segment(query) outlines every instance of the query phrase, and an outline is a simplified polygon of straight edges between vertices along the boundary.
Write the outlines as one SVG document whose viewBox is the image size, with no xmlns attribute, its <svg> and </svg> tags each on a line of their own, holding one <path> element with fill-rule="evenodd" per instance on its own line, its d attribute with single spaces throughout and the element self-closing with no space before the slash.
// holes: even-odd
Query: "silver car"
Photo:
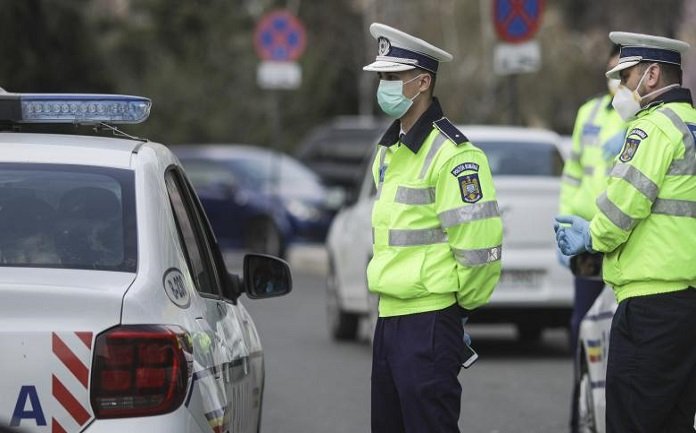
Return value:
<svg viewBox="0 0 696 433">
<path fill-rule="evenodd" d="M 546 327 L 568 327 L 573 301 L 572 275 L 556 261 L 552 221 L 557 213 L 560 179 L 563 163 L 558 135 L 548 130 L 498 126 L 474 126 L 462 125 L 458 128 L 477 146 L 486 153 L 492 171 L 504 227 L 501 280 L 493 293 L 490 303 L 480 308 L 471 318 L 471 323 L 514 323 L 521 339 L 538 340 Z M 329 273 L 327 283 L 327 311 L 330 334 L 337 339 L 351 339 L 356 337 L 361 318 L 376 318 L 376 300 L 368 294 L 366 286 L 366 267 L 372 253 L 371 214 L 375 191 L 372 175 L 368 167 L 357 199 L 344 208 L 334 219 L 328 235 Z"/>
</svg>

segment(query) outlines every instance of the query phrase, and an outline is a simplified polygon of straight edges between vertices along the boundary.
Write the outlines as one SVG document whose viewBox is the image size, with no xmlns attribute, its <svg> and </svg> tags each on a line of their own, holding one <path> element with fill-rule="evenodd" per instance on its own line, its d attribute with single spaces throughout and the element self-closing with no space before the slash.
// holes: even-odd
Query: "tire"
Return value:
<svg viewBox="0 0 696 433">
<path fill-rule="evenodd" d="M 267 254 L 283 258 L 285 255 L 285 247 L 282 235 L 276 225 L 270 219 L 260 219 L 254 221 L 250 224 L 246 234 L 245 243 L 245 248 L 248 252 Z"/>
<path fill-rule="evenodd" d="M 328 326 L 331 337 L 335 340 L 342 341 L 352 341 L 356 339 L 357 335 L 359 320 L 359 316 L 354 314 L 343 311 L 338 293 L 338 283 L 333 260 L 330 259 L 326 283 L 326 306 Z"/>
<path fill-rule="evenodd" d="M 578 388 L 578 429 L 579 433 L 597 433 L 595 408 L 593 399 L 591 383 L 588 367 L 583 354 L 581 358 L 581 367 Z"/>
<path fill-rule="evenodd" d="M 542 336 L 543 328 L 539 325 L 535 324 L 523 323 L 517 323 L 517 332 L 518 338 L 521 342 L 528 343 L 536 343 L 540 341 Z"/>
</svg>

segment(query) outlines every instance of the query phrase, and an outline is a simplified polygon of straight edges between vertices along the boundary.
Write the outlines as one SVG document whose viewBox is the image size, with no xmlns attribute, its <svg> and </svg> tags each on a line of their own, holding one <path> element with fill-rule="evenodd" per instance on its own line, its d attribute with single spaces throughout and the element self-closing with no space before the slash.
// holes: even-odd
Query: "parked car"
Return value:
<svg viewBox="0 0 696 433">
<path fill-rule="evenodd" d="M 173 148 L 183 164 L 200 198 L 220 245 L 224 249 L 241 249 L 284 257 L 289 245 L 296 243 L 324 243 L 330 222 L 337 211 L 331 206 L 328 192 L 316 174 L 295 159 L 282 153 L 255 146 L 218 144 L 179 146 Z"/>
<path fill-rule="evenodd" d="M 512 323 L 516 325 L 520 339 L 537 340 L 546 327 L 568 327 L 573 301 L 572 277 L 569 271 L 558 264 L 555 255 L 555 241 L 551 227 L 558 208 L 558 198 L 563 161 L 559 149 L 559 135 L 547 130 L 498 126 L 463 126 L 458 127 L 472 142 L 486 153 L 492 171 L 504 227 L 502 263 L 502 275 L 489 303 L 476 311 L 470 319 L 470 323 Z M 336 339 L 350 339 L 355 338 L 360 318 L 376 316 L 376 303 L 366 290 L 366 268 L 372 253 L 371 224 L 371 211 L 375 193 L 374 182 L 369 170 L 372 157 L 363 172 L 364 178 L 357 200 L 344 208 L 333 221 L 327 241 L 329 260 L 329 273 L 327 281 L 327 309 L 330 333 Z"/>
<path fill-rule="evenodd" d="M 266 255 L 246 255 L 242 277 L 227 272 L 207 218 L 181 165 L 172 152 L 162 145 L 122 133 L 118 124 L 144 122 L 151 108 L 149 99 L 122 95 L 26 94 L 1 93 L 0 98 L 0 298 L 0 368 L 3 372 L 0 417 L 18 431 L 78 433 L 127 431 L 136 432 L 208 433 L 212 431 L 259 432 L 264 383 L 264 353 L 253 321 L 240 297 L 261 298 L 282 295 L 291 290 L 290 269 L 284 261 Z"/>
<path fill-rule="evenodd" d="M 580 324 L 578 344 L 575 354 L 577 358 L 576 364 L 578 371 L 576 376 L 579 380 L 579 432 L 584 433 L 606 433 L 606 375 L 610 341 L 611 325 L 614 315 L 618 307 L 615 296 L 611 287 L 607 284 L 586 314 Z M 694 430 L 696 430 L 696 414 L 694 414 Z"/>
<path fill-rule="evenodd" d="M 339 196 L 338 201 L 344 200 L 355 195 L 362 181 L 362 168 L 365 155 L 370 153 L 388 125 L 388 119 L 378 118 L 371 116 L 339 116 L 326 123 L 315 128 L 301 141 L 295 156 L 319 175 L 323 183 Z"/>
<path fill-rule="evenodd" d="M 586 314 L 580 325 L 578 345 L 576 352 L 579 383 L 579 417 L 580 431 L 584 433 L 602 433 L 606 432 L 605 423 L 606 404 L 605 399 L 605 383 L 611 324 L 617 305 L 616 299 L 611 287 L 607 285 L 600 294 Z"/>
</svg>

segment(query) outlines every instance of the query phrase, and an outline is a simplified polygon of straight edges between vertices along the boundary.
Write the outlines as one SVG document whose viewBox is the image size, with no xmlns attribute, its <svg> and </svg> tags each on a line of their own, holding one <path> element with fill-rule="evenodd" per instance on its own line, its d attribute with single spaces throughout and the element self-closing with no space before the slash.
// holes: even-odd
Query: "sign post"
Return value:
<svg viewBox="0 0 696 433">
<path fill-rule="evenodd" d="M 544 0 L 494 0 L 493 17 L 494 25 L 499 41 L 494 50 L 494 73 L 502 76 L 509 75 L 509 95 L 510 121 L 514 124 L 518 123 L 519 113 L 517 93 L 516 74 L 537 72 L 540 68 L 541 62 L 541 54 L 539 43 L 533 39 L 540 26 L 544 3 Z"/>
<path fill-rule="evenodd" d="M 297 89 L 301 83 L 301 69 L 296 62 L 303 53 L 306 45 L 306 32 L 302 22 L 287 10 L 280 9 L 269 12 L 260 19 L 255 27 L 254 38 L 254 47 L 261 61 L 257 70 L 257 82 L 262 89 Z"/>
<path fill-rule="evenodd" d="M 282 149 L 282 126 L 279 90 L 295 90 L 301 85 L 301 68 L 297 62 L 305 50 L 306 44 L 306 31 L 300 20 L 288 10 L 276 9 L 262 16 L 255 26 L 254 35 L 254 47 L 258 56 L 261 61 L 257 69 L 257 83 L 263 90 L 268 90 L 268 110 L 273 136 L 271 146 L 276 149 Z M 273 193 L 277 195 L 281 167 L 280 158 L 273 158 L 271 170 L 272 176 L 270 180 Z"/>
</svg>

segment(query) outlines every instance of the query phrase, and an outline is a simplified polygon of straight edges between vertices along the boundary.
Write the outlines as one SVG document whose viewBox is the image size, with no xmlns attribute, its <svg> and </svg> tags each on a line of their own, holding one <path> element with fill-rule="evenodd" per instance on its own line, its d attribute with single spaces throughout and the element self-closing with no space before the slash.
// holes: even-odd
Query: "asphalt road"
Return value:
<svg viewBox="0 0 696 433">
<path fill-rule="evenodd" d="M 286 297 L 263 300 L 243 300 L 244 304 L 252 314 L 261 335 L 266 357 L 266 385 L 263 410 L 262 433 L 360 433 L 370 431 L 370 381 L 371 347 L 366 340 L 353 343 L 335 343 L 328 336 L 324 304 L 324 263 L 321 250 L 291 251 L 290 258 L 294 280 L 293 292 Z M 523 345 L 516 342 L 513 328 L 504 326 L 491 327 L 471 326 L 469 330 L 481 359 L 471 368 L 462 371 L 459 377 L 464 389 L 460 422 L 461 431 L 479 433 L 550 432 L 566 432 L 572 370 L 571 359 L 565 345 L 567 335 L 562 331 L 548 331 L 539 345 Z"/>
</svg>

